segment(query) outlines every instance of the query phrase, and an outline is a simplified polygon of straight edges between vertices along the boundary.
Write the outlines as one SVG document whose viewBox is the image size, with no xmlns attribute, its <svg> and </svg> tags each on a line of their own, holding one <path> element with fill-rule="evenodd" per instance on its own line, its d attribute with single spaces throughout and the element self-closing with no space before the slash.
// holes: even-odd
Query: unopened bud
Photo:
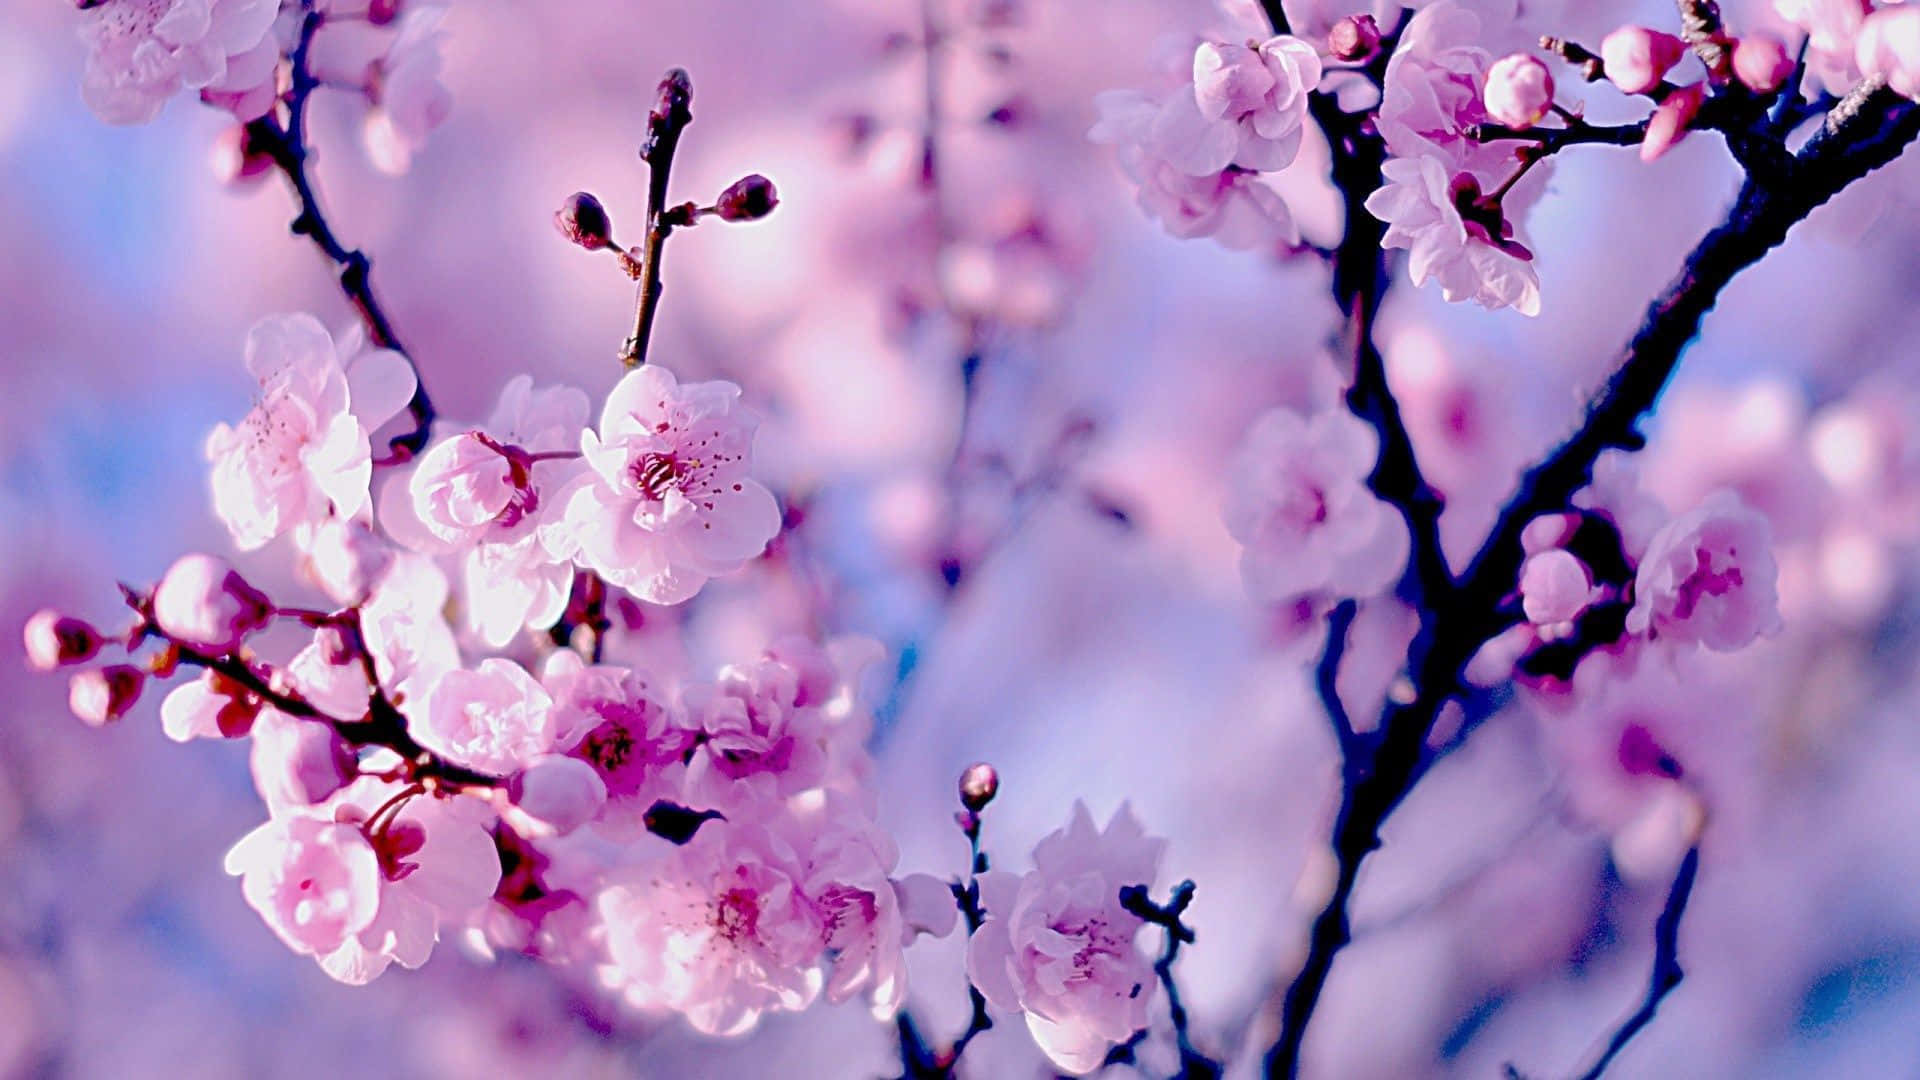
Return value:
<svg viewBox="0 0 1920 1080">
<path fill-rule="evenodd" d="M 984 762 L 971 765 L 964 770 L 960 777 L 958 787 L 960 798 L 967 810 L 976 814 L 983 810 L 996 796 L 998 788 L 998 776 L 993 766 Z"/>
<path fill-rule="evenodd" d="M 690 108 L 691 96 L 691 78 L 684 69 L 675 68 L 669 70 L 658 85 L 655 103 L 649 117 L 648 134 L 641 151 L 642 160 L 652 161 L 656 148 L 667 142 L 677 140 L 680 130 L 692 121 Z"/>
<path fill-rule="evenodd" d="M 51 670 L 59 666 L 83 662 L 92 658 L 103 643 L 100 635 L 89 623 L 63 615 L 51 609 L 42 609 L 31 617 L 25 625 L 23 635 L 28 660 L 31 667 L 43 671 Z"/>
<path fill-rule="evenodd" d="M 153 598 L 154 618 L 163 633 L 177 641 L 215 653 L 231 652 L 245 636 L 269 624 L 275 610 L 270 600 L 247 582 L 223 560 L 206 554 L 189 554 L 174 562 L 156 589 Z"/>
<path fill-rule="evenodd" d="M 377 26 L 389 25 L 400 16 L 404 0 L 371 0 L 366 16 L 368 22 Z"/>
<path fill-rule="evenodd" d="M 69 706 L 75 716 L 90 726 L 102 726 L 125 715 L 139 698 L 146 676 L 139 668 L 124 663 L 80 672 L 74 675 L 70 682 Z"/>
<path fill-rule="evenodd" d="M 1357 62 L 1369 59 L 1377 52 L 1381 39 L 1379 26 L 1371 14 L 1347 15 L 1335 23 L 1328 35 L 1328 49 L 1333 56 L 1341 61 Z"/>
<path fill-rule="evenodd" d="M 589 251 L 598 250 L 612 246 L 611 221 L 602 204 L 591 193 L 577 192 L 568 197 L 554 216 L 555 227 L 569 241 Z"/>
<path fill-rule="evenodd" d="M 1489 117 L 1516 130 L 1530 128 L 1546 116 L 1553 104 L 1555 87 L 1551 74 L 1540 60 L 1526 53 L 1515 53 L 1498 61 L 1488 70 L 1483 98 Z"/>
<path fill-rule="evenodd" d="M 766 217 L 778 204 L 777 192 L 772 182 L 760 174 L 751 174 L 737 181 L 723 191 L 716 201 L 715 212 L 723 220 L 731 222 L 751 221 Z"/>
<path fill-rule="evenodd" d="M 1659 85 L 1667 73 L 1680 62 L 1687 52 L 1685 43 L 1672 35 L 1638 26 L 1623 26 L 1609 34 L 1602 42 L 1600 53 L 1607 78 L 1623 91 L 1632 94 L 1646 93 Z"/>
<path fill-rule="evenodd" d="M 1755 33 L 1740 39 L 1733 51 L 1732 66 L 1735 77 L 1750 90 L 1764 94 L 1778 90 L 1792 75 L 1797 65 L 1780 39 L 1765 33 Z"/>
</svg>

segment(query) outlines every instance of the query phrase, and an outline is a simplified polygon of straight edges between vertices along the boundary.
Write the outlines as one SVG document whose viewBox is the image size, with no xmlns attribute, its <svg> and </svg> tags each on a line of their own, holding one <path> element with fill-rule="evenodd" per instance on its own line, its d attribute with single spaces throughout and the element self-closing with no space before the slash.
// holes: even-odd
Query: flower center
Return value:
<svg viewBox="0 0 1920 1080">
<path fill-rule="evenodd" d="M 669 490 L 680 487 L 682 482 L 699 463 L 695 462 L 682 463 L 674 455 L 648 451 L 632 464 L 630 471 L 633 479 L 640 492 L 651 500 L 660 501 Z"/>
</svg>

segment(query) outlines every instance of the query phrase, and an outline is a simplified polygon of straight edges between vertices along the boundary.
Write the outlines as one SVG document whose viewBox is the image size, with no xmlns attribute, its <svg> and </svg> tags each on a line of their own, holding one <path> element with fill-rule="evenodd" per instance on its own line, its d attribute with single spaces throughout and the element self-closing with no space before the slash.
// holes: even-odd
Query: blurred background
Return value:
<svg viewBox="0 0 1920 1080">
<path fill-rule="evenodd" d="M 1248 601 L 1221 516 L 1225 460 L 1264 409 L 1332 407 L 1336 318 L 1320 262 L 1169 239 L 1139 212 L 1108 151 L 1085 140 L 1098 90 L 1146 85 L 1155 38 L 1230 25 L 1209 4 L 1169 0 L 820 0 L 816 3 L 458 0 L 445 22 L 453 115 L 399 179 L 370 167 L 352 101 L 316 98 L 311 134 L 334 227 L 374 256 L 377 286 L 447 420 L 479 419 L 514 372 L 605 393 L 633 303 L 624 277 L 556 236 L 550 214 L 570 191 L 590 190 L 634 233 L 646 199 L 637 148 L 655 80 L 671 64 L 692 71 L 695 119 L 674 172 L 675 197 L 705 200 L 748 171 L 774 179 L 782 205 L 766 222 L 679 234 L 652 356 L 685 377 L 730 377 L 764 415 L 759 467 L 799 521 L 778 557 L 804 561 L 812 587 L 780 594 L 769 570 L 708 590 L 683 626 L 697 667 L 740 659 L 788 628 L 870 634 L 890 649 L 877 737 L 882 813 L 912 871 L 958 873 L 966 853 L 949 814 L 960 767 L 984 758 L 1004 777 L 986 845 L 1010 869 L 1084 797 L 1101 821 L 1125 799 L 1170 846 L 1159 887 L 1188 876 L 1200 885 L 1179 972 L 1202 1047 L 1228 1057 L 1254 1046 L 1302 952 L 1336 792 L 1335 746 L 1309 677 L 1319 637 Z M 1677 850 L 1666 838 L 1676 799 L 1706 814 L 1700 879 L 1680 937 L 1687 978 L 1613 1069 L 1616 1076 L 1920 1076 L 1920 665 L 1914 664 L 1920 529 L 1920 232 L 1913 153 L 1816 214 L 1726 294 L 1663 406 L 1642 475 L 1675 513 L 1730 485 L 1774 520 L 1787 631 L 1738 656 L 1597 676 L 1576 707 L 1509 691 L 1399 812 L 1359 888 L 1355 924 L 1307 1043 L 1310 1076 L 1565 1076 L 1640 998 Z M 751 1076 L 880 1076 L 897 1067 L 893 1032 L 856 1005 L 777 1018 L 731 1042 L 625 1016 L 585 978 L 442 946 L 426 969 L 349 989 L 277 943 L 219 868 L 225 848 L 263 818 L 240 746 L 165 741 L 152 700 L 112 730 L 90 731 L 67 716 L 64 680 L 27 673 L 11 629 L 0 662 L 0 1076 Z M 48 605 L 107 620 L 118 580 L 150 583 L 180 551 L 229 547 L 209 508 L 202 440 L 249 405 L 240 343 L 260 316 L 304 309 L 339 327 L 352 319 L 319 255 L 287 232 L 291 202 L 275 177 L 229 183 L 218 162 L 224 115 L 180 99 L 144 128 L 107 128 L 81 104 L 73 5 L 33 0 L 0 14 L 0 627 Z M 1519 469 L 1567 432 L 1649 302 L 1729 201 L 1737 176 L 1717 138 L 1697 135 L 1656 164 L 1598 146 L 1562 154 L 1527 223 L 1543 286 L 1541 318 L 1463 308 L 1398 282 L 1382 319 L 1387 362 L 1430 476 L 1449 498 L 1444 534 L 1457 562 L 1474 549 Z M 1412 627 L 1405 611 L 1365 610 L 1342 686 L 1361 717 L 1377 706 Z M 1544 31 L 1593 43 L 1622 21 L 1671 22 L 1665 3 L 1523 3 L 1508 48 Z M 912 1008 L 934 1032 L 965 1025 L 958 942 L 915 946 Z M 1018 1023 L 994 1029 L 967 1054 L 975 1077 L 1047 1075 Z M 1686 785 L 1634 773 L 1613 750 L 1636 724 L 1686 764 Z M 1310 240 L 1337 239 L 1336 203 L 1310 176 L 1287 190 Z M 1566 77 L 1562 99 L 1603 120 L 1632 117 L 1629 102 Z M 286 552 L 271 548 L 239 564 L 261 582 L 291 582 Z M 1780 26 L 1765 2 L 1732 0 L 1732 26 Z M 922 182 L 928 123 L 937 131 L 937 182 Z"/>
</svg>

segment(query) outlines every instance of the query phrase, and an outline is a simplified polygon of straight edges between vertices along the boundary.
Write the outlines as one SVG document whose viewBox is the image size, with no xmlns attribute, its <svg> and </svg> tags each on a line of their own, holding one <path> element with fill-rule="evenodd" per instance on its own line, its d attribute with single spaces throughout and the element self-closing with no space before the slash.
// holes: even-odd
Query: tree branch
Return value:
<svg viewBox="0 0 1920 1080">
<path fill-rule="evenodd" d="M 1649 986 L 1642 1004 L 1614 1033 L 1593 1065 L 1580 1074 L 1580 1080 L 1598 1080 L 1617 1055 L 1635 1035 L 1652 1021 L 1661 1002 L 1683 979 L 1684 972 L 1678 961 L 1678 932 L 1698 873 L 1699 847 L 1688 850 L 1677 874 L 1666 903 L 1655 924 L 1655 953 Z"/>
<path fill-rule="evenodd" d="M 646 224 L 647 232 L 640 262 L 640 282 L 636 303 L 635 328 L 620 350 L 620 359 L 629 369 L 644 365 L 663 290 L 661 270 L 666 240 L 676 226 L 692 224 L 691 206 L 670 209 L 667 205 L 668 188 L 673 161 L 681 135 L 692 120 L 690 108 L 691 86 L 687 72 L 679 68 L 670 69 L 659 84 L 656 103 L 649 117 L 648 135 L 640 153 L 650 169 Z"/>
</svg>

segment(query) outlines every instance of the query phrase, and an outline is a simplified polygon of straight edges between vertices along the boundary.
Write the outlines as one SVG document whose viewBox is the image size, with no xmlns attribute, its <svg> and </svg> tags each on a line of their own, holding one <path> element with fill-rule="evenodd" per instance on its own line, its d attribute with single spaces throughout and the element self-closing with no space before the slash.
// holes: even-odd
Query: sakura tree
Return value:
<svg viewBox="0 0 1920 1080">
<path fill-rule="evenodd" d="M 1920 129 L 1920 5 L 1862 0 L 1562 4 L 1499 0 L 1101 5 L 964 0 L 718 8 L 592 2 L 560 9 L 419 0 L 79 0 L 0 23 L 0 41 L 80 40 L 0 91 L 0 148 L 31 177 L 139 176 L 72 235 L 0 219 L 30 255 L 9 312 L 20 481 L 9 491 L 6 592 L 27 661 L 0 781 L 0 845 L 22 869 L 20 910 L 0 927 L 1 1073 L 528 1073 L 895 1076 L 1891 1075 L 1918 941 L 1913 635 L 1920 567 L 1920 377 L 1912 349 L 1913 156 Z M 44 75 L 95 165 L 22 154 L 35 122 L 8 95 Z M 105 464 L 56 449 L 86 393 L 111 401 L 112 421 L 78 436 Z M 211 157 L 215 182 L 178 180 L 180 153 Z"/>
</svg>

